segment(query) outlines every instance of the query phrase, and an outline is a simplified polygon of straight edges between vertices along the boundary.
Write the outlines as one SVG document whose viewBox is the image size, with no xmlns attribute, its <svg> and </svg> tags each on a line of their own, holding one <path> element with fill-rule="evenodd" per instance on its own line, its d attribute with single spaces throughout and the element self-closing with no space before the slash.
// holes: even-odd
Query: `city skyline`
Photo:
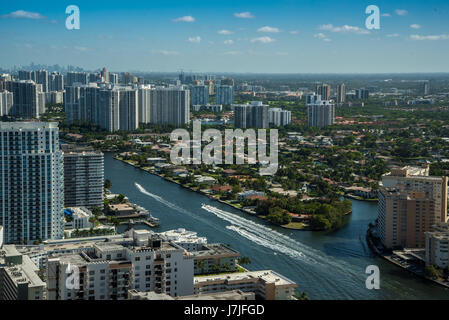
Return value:
<svg viewBox="0 0 449 320">
<path fill-rule="evenodd" d="M 321 1 L 317 3 L 286 1 L 274 4 L 267 1 L 255 1 L 215 3 L 196 1 L 193 7 L 176 0 L 169 8 L 168 4 L 152 2 L 136 2 L 124 5 L 115 3 L 78 1 L 81 18 L 81 29 L 68 31 L 65 27 L 66 5 L 48 1 L 44 4 L 33 4 L 23 1 L 12 4 L 4 4 L 0 12 L 0 26 L 3 30 L 1 44 L 9 49 L 0 53 L 1 67 L 11 67 L 15 65 L 27 65 L 34 61 L 46 64 L 77 65 L 87 69 L 93 69 L 105 65 L 112 70 L 138 70 L 142 72 L 173 72 L 181 70 L 200 72 L 273 73 L 382 73 L 449 72 L 449 64 L 444 53 L 449 47 L 449 34 L 445 33 L 449 6 L 442 1 L 435 0 L 424 3 L 416 1 L 396 2 L 379 1 L 375 3 L 361 2 L 356 4 Z M 365 10 L 368 5 L 378 5 L 381 15 L 380 30 L 368 30 L 365 26 L 366 15 Z"/>
</svg>

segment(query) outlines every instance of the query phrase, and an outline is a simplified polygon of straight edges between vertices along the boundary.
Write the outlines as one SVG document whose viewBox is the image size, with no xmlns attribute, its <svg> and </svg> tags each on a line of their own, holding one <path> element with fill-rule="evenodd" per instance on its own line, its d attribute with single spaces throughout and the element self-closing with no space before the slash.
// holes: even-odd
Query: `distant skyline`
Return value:
<svg viewBox="0 0 449 320">
<path fill-rule="evenodd" d="M 282 0 L 278 1 L 234 1 L 154 1 L 112 2 L 103 0 L 67 2 L 63 1 L 46 1 L 34 2 L 20 1 L 5 2 L 0 9 L 0 68 L 8 68 L 32 63 L 64 66 L 71 65 L 93 70 L 105 66 L 112 71 L 176 72 L 183 68 L 185 72 L 238 73 L 357 73 L 416 73 L 449 72 L 449 3 L 441 0 L 417 1 L 305 1 Z M 381 30 L 369 30 L 365 28 L 365 8 L 369 5 L 377 5 L 381 12 Z M 73 4 L 80 8 L 81 20 L 81 29 L 69 31 L 65 27 L 66 7 Z"/>
</svg>

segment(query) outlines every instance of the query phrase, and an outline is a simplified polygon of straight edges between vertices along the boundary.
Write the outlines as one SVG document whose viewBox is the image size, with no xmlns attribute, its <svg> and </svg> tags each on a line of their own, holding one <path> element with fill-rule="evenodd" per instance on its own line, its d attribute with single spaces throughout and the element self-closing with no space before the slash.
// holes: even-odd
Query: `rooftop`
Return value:
<svg viewBox="0 0 449 320">
<path fill-rule="evenodd" d="M 238 273 L 233 273 L 220 275 L 204 276 L 194 278 L 194 285 L 206 284 L 207 282 L 226 281 L 230 282 L 239 281 L 261 280 L 267 283 L 273 283 L 277 286 L 288 286 L 297 287 L 297 284 L 289 279 L 271 270 L 264 270 L 260 271 L 254 271 Z"/>
</svg>

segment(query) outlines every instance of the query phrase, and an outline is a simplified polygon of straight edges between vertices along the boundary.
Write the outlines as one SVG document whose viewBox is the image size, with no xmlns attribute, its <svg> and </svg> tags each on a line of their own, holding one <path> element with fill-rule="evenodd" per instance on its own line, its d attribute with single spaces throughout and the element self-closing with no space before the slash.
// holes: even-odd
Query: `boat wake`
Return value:
<svg viewBox="0 0 449 320">
<path fill-rule="evenodd" d="M 308 272 L 308 278 L 321 278 L 322 272 L 317 270 L 332 268 L 333 272 L 340 274 L 344 277 L 349 277 L 354 279 L 360 276 L 352 272 L 346 262 L 342 261 L 338 261 L 333 257 L 329 257 L 322 252 L 295 240 L 290 237 L 267 226 L 253 221 L 237 214 L 222 210 L 216 207 L 209 205 L 203 204 L 200 208 L 231 224 L 225 228 L 260 246 L 272 250 L 275 255 L 282 254 L 302 262 L 315 266 L 315 272 Z M 142 193 L 150 197 L 168 207 L 180 213 L 185 214 L 202 223 L 214 229 L 223 230 L 218 224 L 206 216 L 189 211 L 159 196 L 147 191 L 140 184 L 135 183 L 136 188 Z"/>
<path fill-rule="evenodd" d="M 201 208 L 230 223 L 226 228 L 237 233 L 241 236 L 259 245 L 270 249 L 275 252 L 282 253 L 290 257 L 310 264 L 319 265 L 328 268 L 333 268 L 334 271 L 344 273 L 349 277 L 348 270 L 344 265 L 345 263 L 326 256 L 320 251 L 303 244 L 269 227 L 224 210 L 209 205 L 203 204 Z"/>
<path fill-rule="evenodd" d="M 192 215 L 192 213 L 191 212 L 172 203 L 166 200 L 159 196 L 149 192 L 140 185 L 141 184 L 135 183 L 135 185 L 141 193 L 142 193 L 152 198 L 168 207 L 177 211 L 183 213 L 190 215 Z"/>
</svg>

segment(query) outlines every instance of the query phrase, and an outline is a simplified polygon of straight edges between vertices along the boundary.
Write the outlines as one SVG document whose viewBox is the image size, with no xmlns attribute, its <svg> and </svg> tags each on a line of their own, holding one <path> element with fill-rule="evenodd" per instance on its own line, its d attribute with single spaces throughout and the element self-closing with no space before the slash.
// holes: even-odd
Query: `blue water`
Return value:
<svg viewBox="0 0 449 320">
<path fill-rule="evenodd" d="M 368 224 L 377 218 L 377 205 L 373 203 L 353 201 L 353 212 L 347 225 L 339 230 L 331 233 L 286 230 L 266 223 L 258 219 L 153 175 L 113 159 L 111 154 L 105 154 L 105 178 L 110 179 L 112 183 L 112 192 L 125 194 L 131 201 L 148 209 L 153 216 L 160 219 L 161 226 L 154 231 L 160 231 L 181 228 L 198 232 L 199 236 L 204 236 L 208 238 L 209 243 L 217 242 L 229 244 L 243 255 L 249 257 L 252 263 L 247 268 L 251 270 L 272 269 L 297 282 L 299 292 L 305 291 L 311 299 L 449 299 L 449 290 L 440 287 L 418 278 L 372 255 L 365 241 L 365 235 Z M 377 265 L 380 269 L 380 290 L 367 290 L 365 284 L 366 277 L 365 270 L 368 265 Z"/>
</svg>

